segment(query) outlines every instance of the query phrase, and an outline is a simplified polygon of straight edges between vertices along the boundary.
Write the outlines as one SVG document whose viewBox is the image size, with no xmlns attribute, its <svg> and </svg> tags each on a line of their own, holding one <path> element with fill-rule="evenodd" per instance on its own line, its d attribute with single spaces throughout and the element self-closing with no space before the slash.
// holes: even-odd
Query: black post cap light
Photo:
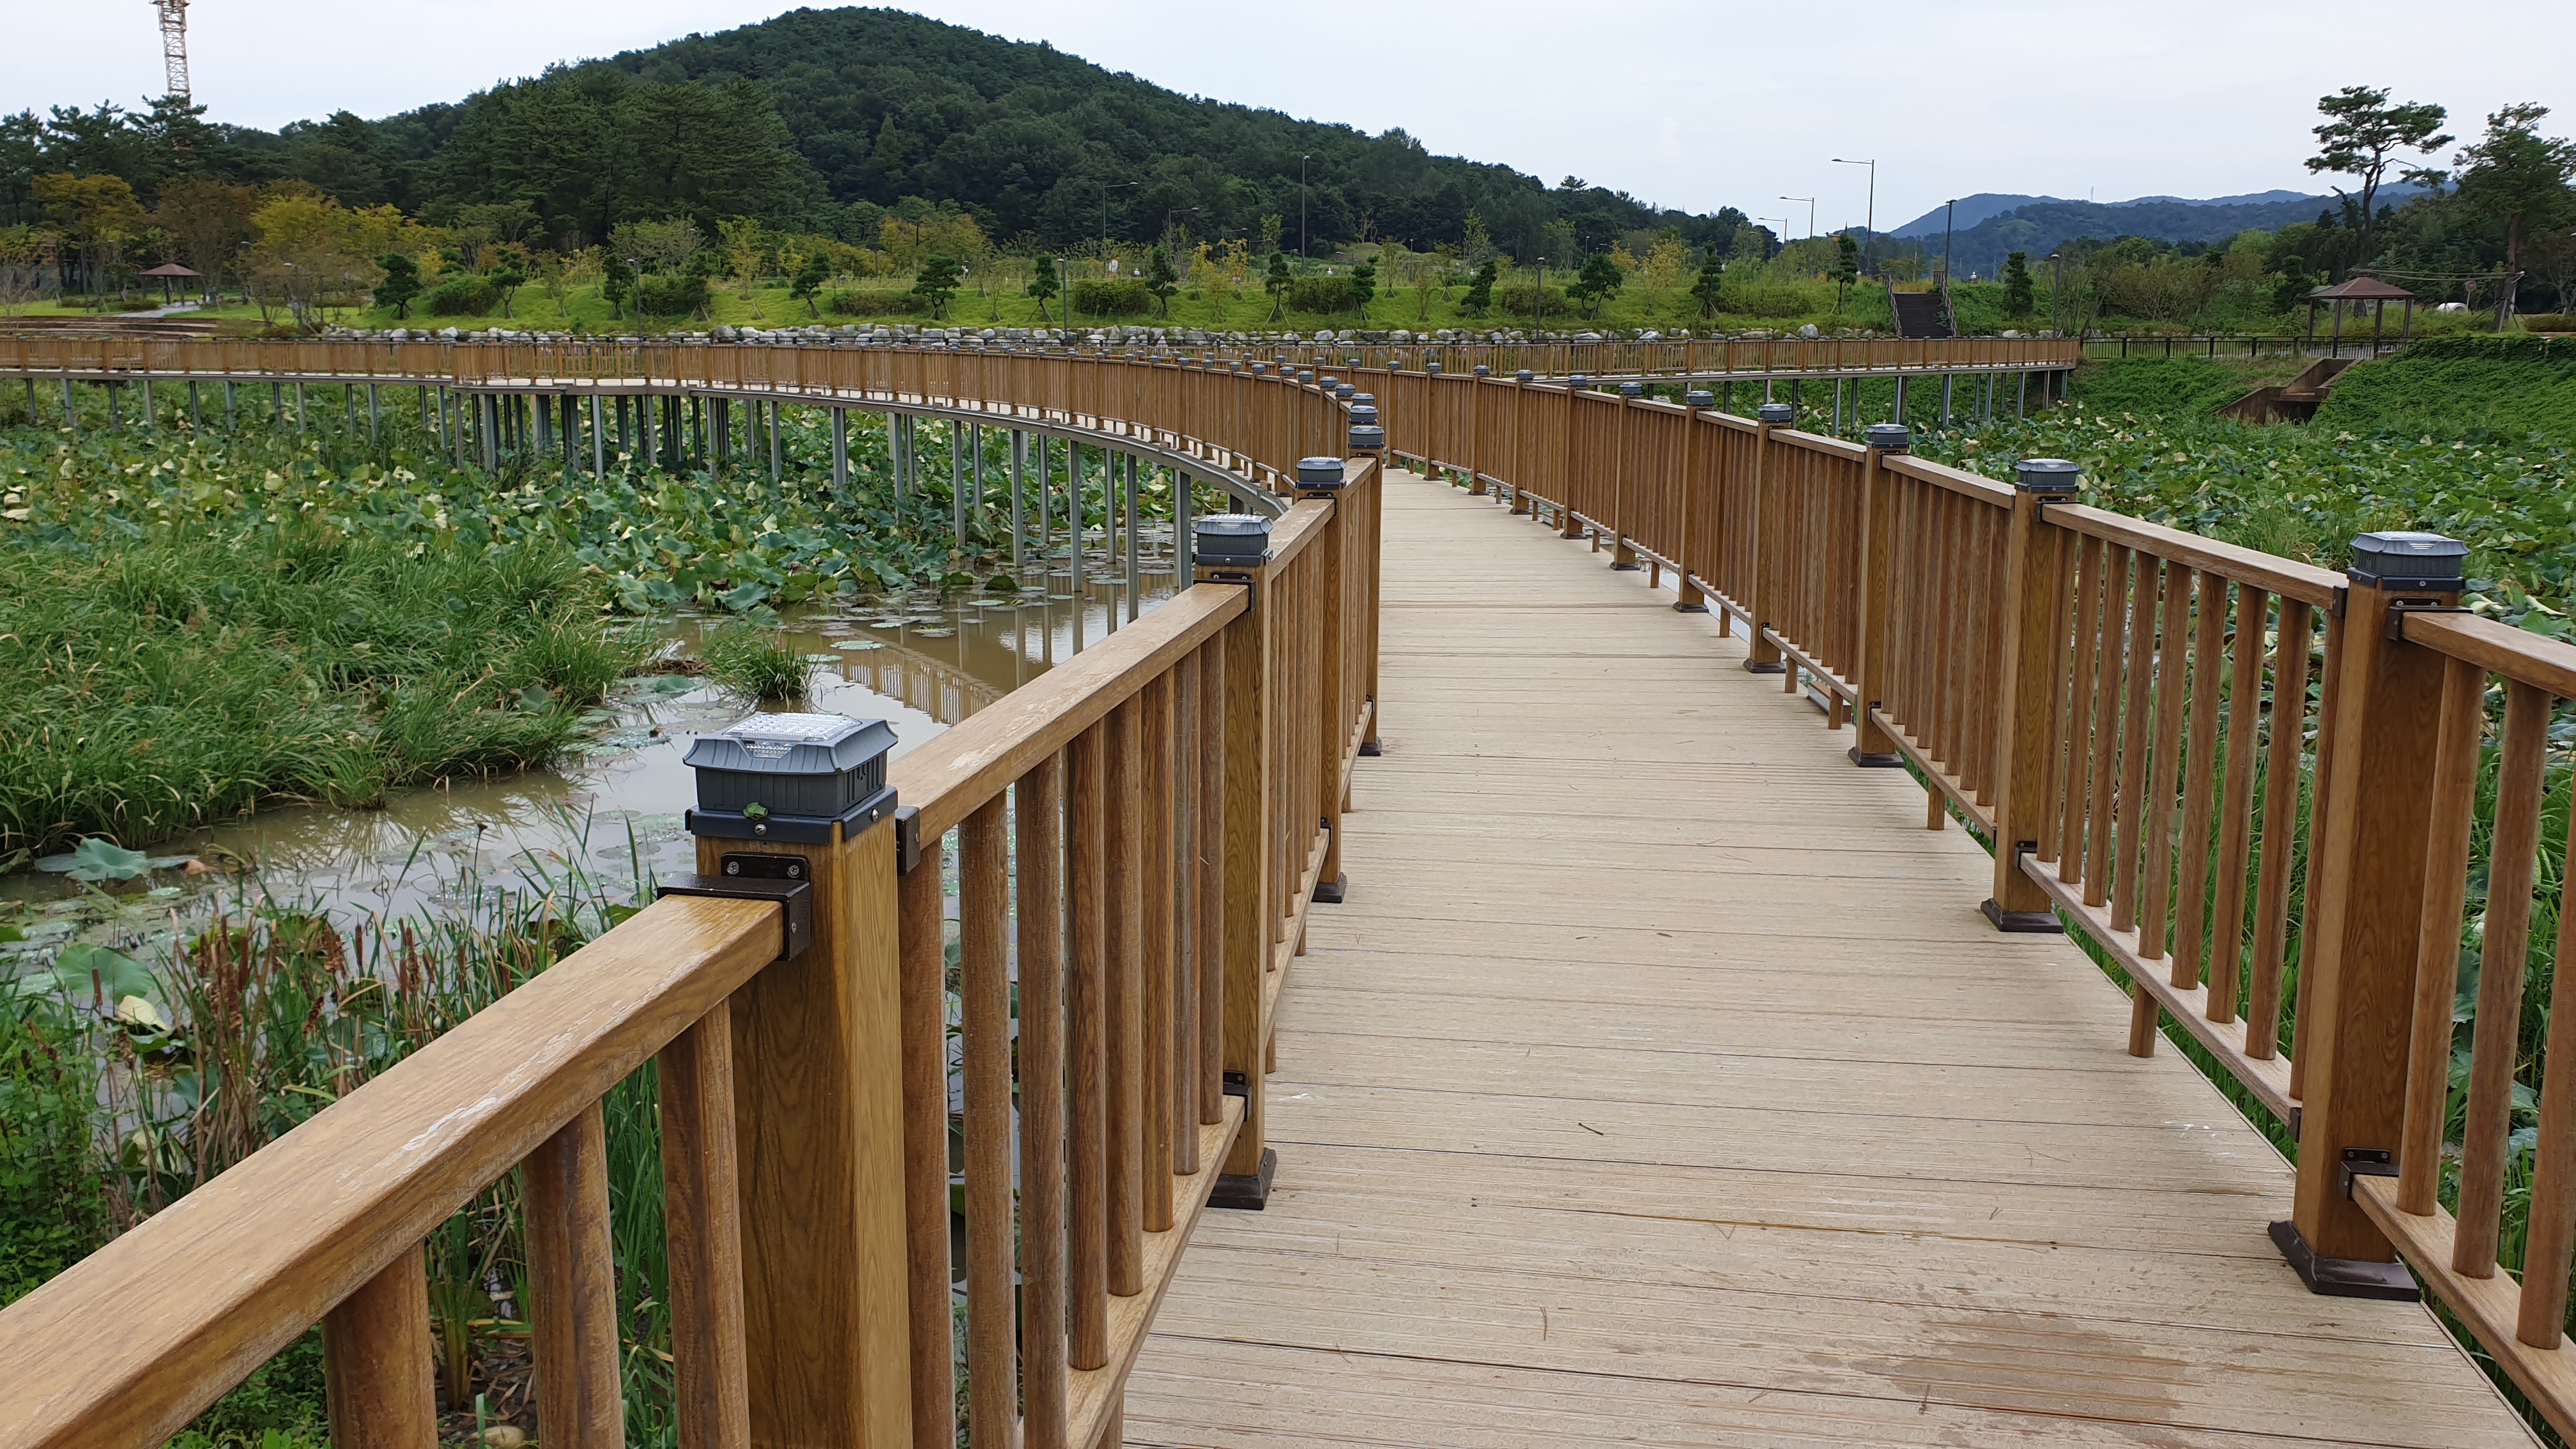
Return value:
<svg viewBox="0 0 2576 1449">
<path fill-rule="evenodd" d="M 1520 383 L 1525 384 L 1532 382 L 1534 378 L 1534 372 L 1526 367 L 1516 371 L 1515 380 Z"/>
<path fill-rule="evenodd" d="M 829 844 L 836 823 L 846 839 L 893 810 L 894 792 L 885 783 L 887 757 L 896 739 L 888 723 L 820 713 L 762 713 L 696 738 L 683 760 L 695 773 L 698 804 L 683 816 L 688 832 L 703 837 Z"/>
<path fill-rule="evenodd" d="M 1641 397 L 1645 391 L 1642 382 L 1630 381 L 1621 383 L 1619 387 L 1619 393 L 1624 398 L 1632 398 Z"/>
<path fill-rule="evenodd" d="M 1692 389 L 1686 394 L 1685 405 L 1694 410 L 1703 410 L 1711 408 L 1715 405 L 1715 397 L 1712 392 L 1702 389 Z"/>
<path fill-rule="evenodd" d="M 2351 580 L 2393 591 L 2456 593 L 2465 589 L 2466 544 L 2442 535 L 2409 531 L 2364 533 L 2353 540 L 2351 562 L 2346 571 Z"/>
<path fill-rule="evenodd" d="M 1473 374 L 1480 378 L 1489 376 L 1491 372 L 1490 366 L 1485 364 L 1477 364 L 1473 369 Z"/>
<path fill-rule="evenodd" d="M 1794 422 L 1794 410 L 1790 404 L 1779 402 L 1767 402 L 1759 406 L 1756 419 L 1761 423 L 1775 425 L 1786 425 Z"/>
<path fill-rule="evenodd" d="M 1321 491 L 1327 492 L 1340 490 L 1346 482 L 1344 460 L 1332 457 L 1309 457 L 1299 459 L 1297 466 L 1298 485 L 1301 492 Z"/>
<path fill-rule="evenodd" d="M 1354 422 L 1349 431 L 1349 447 L 1353 453 L 1373 453 L 1382 452 L 1386 445 L 1384 428 L 1378 424 Z"/>
<path fill-rule="evenodd" d="M 2016 468 L 2016 485 L 2023 491 L 2057 497 L 2071 497 L 2079 490 L 2081 469 L 2071 460 L 2048 458 L 2021 459 Z"/>
<path fill-rule="evenodd" d="M 1891 453 L 1902 453 L 1910 450 L 1910 430 L 1907 425 L 1899 423 L 1879 423 L 1869 425 L 1864 432 L 1864 445 L 1875 450 Z"/>
<path fill-rule="evenodd" d="M 1215 577 L 1242 577 L 1269 561 L 1272 520 L 1257 514 L 1229 513 L 1200 516 L 1193 522 L 1194 556 L 1200 571 Z"/>
</svg>

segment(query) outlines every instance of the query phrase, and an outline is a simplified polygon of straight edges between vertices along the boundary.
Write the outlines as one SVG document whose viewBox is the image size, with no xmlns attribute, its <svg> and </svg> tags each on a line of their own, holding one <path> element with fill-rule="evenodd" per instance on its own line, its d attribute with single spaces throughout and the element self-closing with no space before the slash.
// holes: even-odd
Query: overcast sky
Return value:
<svg viewBox="0 0 2576 1449">
<path fill-rule="evenodd" d="M 2359 82 L 2447 106 L 2462 135 L 2499 104 L 2532 100 L 2553 108 L 2560 135 L 2576 129 L 2576 67 L 2567 64 L 2566 0 L 2454 0 L 2442 6 L 2325 0 L 1955 0 L 1947 5 L 1844 3 L 1828 7 L 1638 0 L 1617 7 L 1531 3 L 1154 5 L 1105 0 L 938 0 L 909 8 L 1012 39 L 1037 40 L 1178 90 L 1381 131 L 1401 125 L 1437 151 L 1509 164 L 1553 182 L 1570 173 L 1659 204 L 1704 211 L 1729 203 L 1807 231 L 1809 195 L 1819 231 L 1865 220 L 1867 172 L 1830 159 L 1877 157 L 1876 221 L 1888 228 L 1953 197 L 1986 190 L 2102 199 L 2324 188 L 2302 168 L 2317 96 Z M 198 0 L 189 13 L 193 91 L 215 120 L 268 128 L 345 109 L 371 118 L 462 95 L 546 65 L 757 21 L 793 7 L 753 0 L 459 0 L 406 4 L 313 0 Z M 133 106 L 164 87 L 151 0 L 9 1 L 0 58 L 0 112 L 111 100 Z"/>
</svg>

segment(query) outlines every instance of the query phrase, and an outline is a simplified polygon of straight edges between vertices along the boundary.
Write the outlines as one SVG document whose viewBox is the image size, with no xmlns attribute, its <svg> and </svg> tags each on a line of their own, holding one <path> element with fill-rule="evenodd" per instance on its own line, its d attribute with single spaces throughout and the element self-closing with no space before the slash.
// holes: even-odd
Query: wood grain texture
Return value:
<svg viewBox="0 0 2576 1449">
<path fill-rule="evenodd" d="M 436 1449 L 439 1444 L 425 1256 L 418 1248 L 402 1254 L 330 1312 L 323 1322 L 325 1371 L 331 1443 L 359 1449 Z"/>
<path fill-rule="evenodd" d="M 1853 771 L 1812 706 L 1737 675 L 1743 646 L 1626 575 L 1593 569 L 1460 493 L 1391 476 L 1390 546 L 1384 686 L 1405 727 L 1361 773 L 1368 809 L 1346 816 L 1350 902 L 1319 909 L 1277 1012 L 1280 1070 L 1262 1095 L 1282 1164 L 1267 1210 L 1204 1220 L 1128 1386 L 1128 1442 L 1180 1446 L 1599 1444 L 2529 1445 L 2531 1437 L 2423 1307 L 2309 1296 L 2263 1235 L 2290 1202 L 2293 1172 L 2176 1053 L 2124 1055 L 2129 1003 L 2067 938 L 1997 935 L 1977 912 L 1991 864 L 1960 832 L 1924 833 L 1920 786 L 1892 771 Z"/>
<path fill-rule="evenodd" d="M 610 1229 L 605 1126 L 601 1107 L 595 1102 L 531 1153 L 523 1165 L 525 1233 L 539 1431 L 545 1442 L 580 1449 L 623 1449 L 625 1441 L 620 1363 L 622 1350 Z"/>
<path fill-rule="evenodd" d="M 657 1077 L 675 1385 L 674 1412 L 680 1449 L 749 1449 L 750 1433 L 738 1161 L 729 1004 L 710 1012 L 657 1056 Z"/>
<path fill-rule="evenodd" d="M 699 869 L 715 874 L 721 853 L 797 854 L 808 862 L 815 896 L 813 945 L 763 973 L 737 1001 L 733 1032 L 752 1438 L 759 1444 L 861 1443 L 873 1446 L 913 1443 L 915 1402 L 910 1345 L 935 1332 L 930 1361 L 946 1372 L 945 1307 L 934 1326 L 916 1322 L 907 1287 L 926 1245 L 908 1226 L 908 1187 L 920 1170 L 906 1117 L 907 1082 L 921 1067 L 905 1050 L 921 1003 L 909 997 L 917 887 L 899 897 L 891 817 L 851 838 L 817 846 L 700 839 Z M 945 1195 L 942 1191 L 937 1273 L 946 1281 Z M 925 869 L 935 869 L 936 850 L 925 847 Z"/>
<path fill-rule="evenodd" d="M 741 985 L 776 954 L 779 908 L 765 903 L 675 898 L 657 903 L 165 1211 L 0 1312 L 0 1444 L 158 1443 L 427 1235 L 430 1229 Z"/>
</svg>

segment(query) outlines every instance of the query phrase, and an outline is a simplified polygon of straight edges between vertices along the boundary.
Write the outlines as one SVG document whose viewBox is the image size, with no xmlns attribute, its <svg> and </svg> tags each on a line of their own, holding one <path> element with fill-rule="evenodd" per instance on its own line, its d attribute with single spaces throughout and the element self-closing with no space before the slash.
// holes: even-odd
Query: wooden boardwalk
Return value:
<svg viewBox="0 0 2576 1449">
<path fill-rule="evenodd" d="M 1742 646 L 1591 553 L 1482 500 L 1396 473 L 1385 496 L 1384 758 L 1365 762 L 1347 832 L 1348 904 L 1319 907 L 1285 993 L 1268 1101 L 1281 1167 L 1268 1211 L 1205 1216 L 1131 1382 L 1125 1437 L 1131 1445 L 2335 1444 L 2481 1446 L 2534 1441 L 2423 1307 L 2311 1296 L 2272 1249 L 2264 1225 L 2289 1213 L 2290 1169 L 2169 1046 L 2147 1061 L 2124 1055 L 2128 1002 L 2065 938 L 1998 936 L 1978 915 L 1991 864 L 1959 830 L 1923 831 L 1924 795 L 1902 772 L 1854 770 L 1815 709 L 1737 668 Z"/>
</svg>

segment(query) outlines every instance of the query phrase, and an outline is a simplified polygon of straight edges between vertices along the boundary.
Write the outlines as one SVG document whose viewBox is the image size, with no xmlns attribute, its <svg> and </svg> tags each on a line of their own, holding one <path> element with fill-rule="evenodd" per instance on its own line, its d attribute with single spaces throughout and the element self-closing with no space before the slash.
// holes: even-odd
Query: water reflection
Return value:
<svg viewBox="0 0 2576 1449">
<path fill-rule="evenodd" d="M 75 934 L 128 948 L 170 938 L 174 927 L 245 894 L 318 906 L 346 922 L 455 908 L 460 885 L 551 884 L 573 870 L 627 892 L 637 880 L 690 869 L 694 851 L 679 822 L 695 791 L 682 757 L 697 733 L 736 721 L 749 707 L 688 674 L 662 674 L 626 680 L 598 716 L 601 734 L 559 767 L 398 793 L 377 811 L 294 804 L 195 832 L 153 849 L 157 859 L 201 862 L 91 889 L 53 873 L 25 870 L 0 878 L 0 902 L 23 901 L 43 925 L 19 954 L 48 948 Z M 812 709 L 891 722 L 899 756 L 1111 633 L 1131 616 L 1170 596 L 1176 577 L 1167 530 L 1144 535 L 1138 591 L 1132 600 L 1123 578 L 1124 560 L 1095 545 L 1080 563 L 1062 555 L 1015 592 L 948 597 L 921 592 L 787 610 L 783 641 L 812 664 Z M 690 654 L 712 619 L 682 618 L 671 625 L 682 655 Z"/>
</svg>

